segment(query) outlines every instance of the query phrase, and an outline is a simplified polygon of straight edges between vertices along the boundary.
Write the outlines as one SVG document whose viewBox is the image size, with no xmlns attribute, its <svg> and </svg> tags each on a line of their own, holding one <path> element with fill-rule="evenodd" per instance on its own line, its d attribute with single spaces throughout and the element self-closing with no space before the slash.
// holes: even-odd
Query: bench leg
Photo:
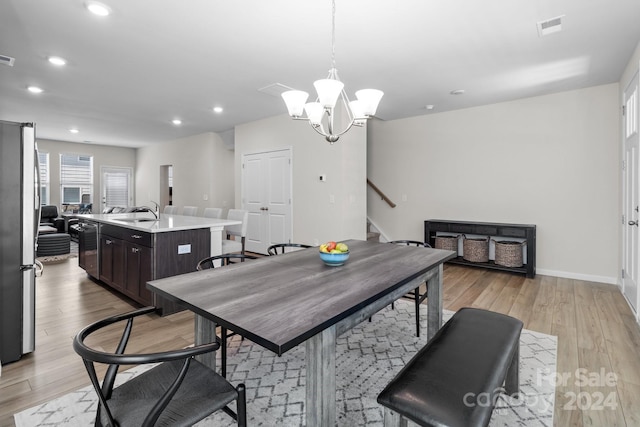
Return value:
<svg viewBox="0 0 640 427">
<path fill-rule="evenodd" d="M 407 419 L 403 417 L 398 413 L 393 411 L 385 406 L 384 409 L 384 427 L 407 427 L 408 425 Z"/>
<path fill-rule="evenodd" d="M 505 391 L 507 395 L 512 396 L 519 392 L 519 354 L 520 346 L 518 341 L 513 357 L 513 358 L 509 367 L 507 373 L 505 380 Z"/>
</svg>

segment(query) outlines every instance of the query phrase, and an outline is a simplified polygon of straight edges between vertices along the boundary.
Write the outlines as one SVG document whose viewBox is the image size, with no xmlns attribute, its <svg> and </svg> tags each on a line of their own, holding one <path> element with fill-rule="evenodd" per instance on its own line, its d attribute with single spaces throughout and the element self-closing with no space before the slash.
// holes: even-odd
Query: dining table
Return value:
<svg viewBox="0 0 640 427">
<path fill-rule="evenodd" d="M 346 240 L 349 250 L 349 259 L 342 266 L 327 266 L 320 260 L 317 246 L 275 256 L 267 256 L 227 266 L 178 275 L 148 282 L 147 287 L 152 291 L 187 308 L 195 313 L 195 345 L 216 340 L 216 325 L 224 327 L 279 355 L 305 343 L 306 383 L 305 412 L 307 426 L 334 426 L 336 421 L 336 338 L 409 292 L 426 282 L 427 286 L 427 339 L 431 338 L 443 324 L 442 304 L 443 264 L 457 255 L 453 251 L 358 240 Z M 201 356 L 200 361 L 215 369 L 216 362 L 214 353 Z M 414 329 L 407 329 L 408 334 L 415 333 Z"/>
</svg>

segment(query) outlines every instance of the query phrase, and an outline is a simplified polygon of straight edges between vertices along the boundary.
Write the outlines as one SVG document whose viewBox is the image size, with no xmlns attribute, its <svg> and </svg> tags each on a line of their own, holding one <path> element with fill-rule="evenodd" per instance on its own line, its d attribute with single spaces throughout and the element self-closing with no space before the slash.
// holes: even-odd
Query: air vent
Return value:
<svg viewBox="0 0 640 427">
<path fill-rule="evenodd" d="M 0 64 L 11 66 L 15 65 L 14 64 L 15 58 L 3 55 L 0 55 Z"/>
<path fill-rule="evenodd" d="M 562 20 L 564 15 L 563 15 L 543 21 L 539 21 L 537 24 L 538 33 L 539 37 L 542 37 L 554 33 L 562 31 Z"/>
<path fill-rule="evenodd" d="M 283 92 L 290 90 L 292 90 L 292 88 L 282 84 L 278 83 L 275 83 L 259 89 L 258 90 L 258 91 L 276 97 L 280 97 Z"/>
</svg>

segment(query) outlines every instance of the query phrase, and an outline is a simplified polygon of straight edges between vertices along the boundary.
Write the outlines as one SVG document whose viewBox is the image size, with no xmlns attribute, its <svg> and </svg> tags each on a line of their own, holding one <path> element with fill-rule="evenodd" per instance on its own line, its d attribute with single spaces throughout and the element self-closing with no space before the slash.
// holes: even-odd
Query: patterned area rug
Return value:
<svg viewBox="0 0 640 427">
<path fill-rule="evenodd" d="M 394 309 L 387 307 L 372 317 L 372 322 L 366 321 L 339 337 L 337 345 L 337 426 L 383 426 L 382 408 L 375 402 L 379 392 L 426 342 L 426 337 L 416 338 L 413 306 L 411 302 L 398 301 Z M 254 426 L 304 426 L 305 374 L 304 344 L 280 356 L 235 335 L 229 346 L 228 377 L 233 384 L 244 382 L 247 388 L 248 424 Z M 539 380 L 556 371 L 557 337 L 524 330 L 521 336 L 520 396 L 516 398 L 499 397 L 490 425 L 494 427 L 533 426 L 553 427 L 553 409 L 555 392 L 552 381 Z M 14 415 L 17 427 L 54 426 L 93 426 L 96 407 L 95 393 L 90 386 Z M 196 426 L 236 426 L 229 416 L 220 411 L 201 422 Z M 119 384 L 142 372 L 143 368 L 137 367 L 119 374 Z M 425 306 L 421 311 L 423 326 L 427 323 Z M 453 314 L 445 311 L 445 320 Z"/>
</svg>

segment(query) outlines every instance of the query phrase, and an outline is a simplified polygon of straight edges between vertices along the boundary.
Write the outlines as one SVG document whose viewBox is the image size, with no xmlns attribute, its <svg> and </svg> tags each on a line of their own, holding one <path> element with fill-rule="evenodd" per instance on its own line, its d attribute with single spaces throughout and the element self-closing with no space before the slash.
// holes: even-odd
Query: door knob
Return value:
<svg viewBox="0 0 640 427">
<path fill-rule="evenodd" d="M 638 226 L 638 221 L 629 221 L 628 225 L 629 224 L 631 226 Z"/>
</svg>

